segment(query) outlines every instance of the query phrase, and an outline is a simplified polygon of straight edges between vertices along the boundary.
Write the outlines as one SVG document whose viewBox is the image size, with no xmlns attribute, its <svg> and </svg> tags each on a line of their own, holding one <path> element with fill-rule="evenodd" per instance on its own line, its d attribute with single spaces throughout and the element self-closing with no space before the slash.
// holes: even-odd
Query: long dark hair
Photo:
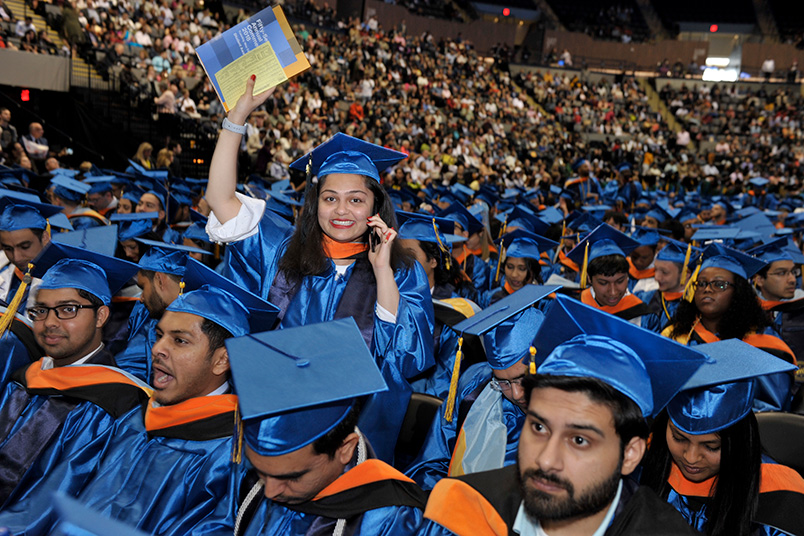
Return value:
<svg viewBox="0 0 804 536">
<path fill-rule="evenodd" d="M 751 533 L 751 522 L 757 507 L 759 492 L 761 464 L 761 448 L 758 425 L 754 413 L 750 412 L 743 419 L 718 433 L 721 440 L 721 460 L 714 493 L 707 503 L 707 520 L 704 530 L 708 536 L 724 535 L 747 536 Z M 663 411 L 653 422 L 650 446 L 644 459 L 640 483 L 651 488 L 663 499 L 667 499 L 670 491 L 668 480 L 673 461 L 666 441 L 666 430 L 669 419 L 667 411 Z"/>
<path fill-rule="evenodd" d="M 304 277 L 322 274 L 330 265 L 322 244 L 323 232 L 318 222 L 318 202 L 320 191 L 329 176 L 325 176 L 307 190 L 302 211 L 296 222 L 296 229 L 289 242 L 285 253 L 279 261 L 278 267 L 288 280 L 297 281 Z M 390 228 L 398 229 L 392 201 L 381 185 L 371 178 L 363 176 L 366 186 L 373 195 L 374 213 L 378 213 Z M 394 269 L 412 266 L 412 260 L 400 245 L 398 239 L 392 244 L 391 267 Z"/>
<path fill-rule="evenodd" d="M 770 319 L 759 303 L 756 294 L 746 279 L 734 274 L 734 292 L 729 306 L 723 316 L 718 323 L 718 335 L 720 339 L 742 339 L 751 332 L 760 332 L 772 323 Z M 690 333 L 700 313 L 695 303 L 681 300 L 672 322 L 671 338 L 685 336 Z"/>
<path fill-rule="evenodd" d="M 525 263 L 526 263 L 527 275 L 529 279 L 526 283 L 531 284 L 543 284 L 543 279 L 541 274 L 542 268 L 538 260 L 528 257 L 524 257 Z M 507 255 L 501 262 L 503 263 L 501 270 L 504 273 L 505 264 L 509 258 Z"/>
<path fill-rule="evenodd" d="M 456 260 L 449 258 L 452 254 L 442 252 L 437 244 L 420 240 L 418 240 L 419 245 L 428 260 L 435 259 L 437 262 L 434 272 L 434 278 L 436 285 L 443 285 L 447 284 L 451 285 L 457 290 L 467 286 L 471 286 L 472 283 L 463 278 L 459 265 Z M 449 268 L 447 268 L 447 260 L 449 260 Z"/>
</svg>

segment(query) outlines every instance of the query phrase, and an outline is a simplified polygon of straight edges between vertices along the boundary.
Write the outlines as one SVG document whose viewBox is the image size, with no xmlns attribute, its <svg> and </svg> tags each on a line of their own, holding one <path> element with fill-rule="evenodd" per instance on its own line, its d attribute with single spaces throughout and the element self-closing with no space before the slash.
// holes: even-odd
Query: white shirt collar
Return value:
<svg viewBox="0 0 804 536">
<path fill-rule="evenodd" d="M 513 527 L 513 531 L 521 536 L 549 536 L 541 526 L 538 520 L 532 520 L 525 511 L 524 506 L 524 501 L 520 505 Z M 615 497 L 607 511 L 606 515 L 600 525 L 591 536 L 603 536 L 613 520 L 615 512 L 621 496 L 622 488 L 622 480 L 621 478 Z"/>
<path fill-rule="evenodd" d="M 102 342 L 99 347 L 85 356 L 67 366 L 72 366 L 85 364 L 88 360 L 97 354 L 103 349 L 104 345 Z M 55 361 L 52 357 L 46 356 L 42 358 L 41 370 L 47 370 L 55 368 Z"/>
</svg>

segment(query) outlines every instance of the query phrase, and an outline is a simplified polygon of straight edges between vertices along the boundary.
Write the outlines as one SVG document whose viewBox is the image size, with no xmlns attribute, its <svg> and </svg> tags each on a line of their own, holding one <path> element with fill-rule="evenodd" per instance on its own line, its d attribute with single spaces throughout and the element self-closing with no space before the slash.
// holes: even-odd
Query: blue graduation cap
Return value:
<svg viewBox="0 0 804 536">
<path fill-rule="evenodd" d="M 90 184 L 91 186 L 87 193 L 89 194 L 111 192 L 113 189 L 113 183 L 116 182 L 117 178 L 113 176 L 95 176 L 84 180 L 84 184 Z"/>
<path fill-rule="evenodd" d="M 711 225 L 701 225 L 696 231 L 690 239 L 694 241 L 721 240 L 734 240 L 739 234 L 741 229 L 728 227 Z"/>
<path fill-rule="evenodd" d="M 668 211 L 663 208 L 657 204 L 645 214 L 645 218 L 649 217 L 654 219 L 660 224 L 672 218 Z"/>
<path fill-rule="evenodd" d="M 210 320 L 236 337 L 244 336 L 250 332 L 248 309 L 234 296 L 224 290 L 207 285 L 203 285 L 198 289 L 182 293 L 167 307 L 167 311 L 186 313 L 192 314 Z"/>
<path fill-rule="evenodd" d="M 685 265 L 689 268 L 696 263 L 701 250 L 685 243 L 664 237 L 663 240 L 667 242 L 664 247 L 657 252 L 655 260 L 671 262 L 678 264 Z"/>
<path fill-rule="evenodd" d="M 453 202 L 450 206 L 445 209 L 438 214 L 441 218 L 449 219 L 460 225 L 464 231 L 468 231 L 470 236 L 476 233 L 481 232 L 484 228 L 483 224 L 461 204 L 457 202 Z"/>
<path fill-rule="evenodd" d="M 205 225 L 200 223 L 194 223 L 185 230 L 182 236 L 183 239 L 197 240 L 211 244 L 212 242 L 207 233 L 205 229 Z"/>
<path fill-rule="evenodd" d="M 748 182 L 753 185 L 759 187 L 763 187 L 769 183 L 770 182 L 767 178 L 759 177 L 756 177 L 749 179 Z"/>
<path fill-rule="evenodd" d="M 641 228 L 637 228 L 631 236 L 634 240 L 638 242 L 639 246 L 657 246 L 662 237 L 658 231 L 654 229 Z"/>
<path fill-rule="evenodd" d="M 669 416 L 674 425 L 685 433 L 700 435 L 718 432 L 734 424 L 746 416 L 752 409 L 756 388 L 755 377 L 784 372 L 794 372 L 797 367 L 775 356 L 737 339 L 731 339 L 712 343 L 699 345 L 694 348 L 709 357 L 710 361 L 701 366 L 688 380 L 679 394 L 667 406 Z"/>
<path fill-rule="evenodd" d="M 143 176 L 147 178 L 155 179 L 163 181 L 167 180 L 169 174 L 169 170 L 149 170 L 137 163 L 130 159 L 128 161 L 130 166 L 127 170 L 132 168 L 135 174 Z"/>
<path fill-rule="evenodd" d="M 138 187 L 133 187 L 131 188 L 127 188 L 125 192 L 123 193 L 122 198 L 130 200 L 135 206 L 138 204 L 141 197 L 144 191 Z"/>
<path fill-rule="evenodd" d="M 320 179 L 330 174 L 336 173 L 355 174 L 369 177 L 380 182 L 380 174 L 386 169 L 407 157 L 404 153 L 392 150 L 337 132 L 333 137 L 316 147 L 309 153 L 290 164 L 290 168 L 305 172 L 310 165 L 309 176 L 316 176 Z"/>
<path fill-rule="evenodd" d="M 118 224 L 118 240 L 122 242 L 144 236 L 152 231 L 154 223 L 158 218 L 158 212 L 145 212 L 141 213 L 121 214 L 111 214 L 110 221 Z"/>
<path fill-rule="evenodd" d="M 63 175 L 56 175 L 51 180 L 51 185 L 55 186 L 53 193 L 60 198 L 76 203 L 81 202 L 92 187 L 88 184 L 84 183 Z"/>
<path fill-rule="evenodd" d="M 604 223 L 598 226 L 573 248 L 567 255 L 573 262 L 582 267 L 581 285 L 585 286 L 586 281 L 585 277 L 588 263 L 597 258 L 608 255 L 618 255 L 626 257 L 640 244 L 621 232 Z"/>
<path fill-rule="evenodd" d="M 209 268 L 202 263 L 192 258 L 188 258 L 184 267 L 184 273 L 182 277 L 186 289 L 193 290 L 201 288 L 205 285 L 225 291 L 236 298 L 247 309 L 249 316 L 250 332 L 254 333 L 268 329 L 274 325 L 279 309 L 274 305 L 240 286 Z"/>
<path fill-rule="evenodd" d="M 451 231 L 453 224 L 451 221 L 433 217 L 416 217 L 404 216 L 405 221 L 401 223 L 399 230 L 399 237 L 403 239 L 414 239 L 441 245 L 452 244 L 459 242 L 465 241 L 465 238 L 452 234 L 445 234 L 441 227 L 441 223 L 446 222 L 443 226 Z"/>
<path fill-rule="evenodd" d="M 637 326 L 629 322 L 558 294 L 535 338 L 536 354 L 544 358 L 536 371 L 540 374 L 596 378 L 613 387 L 636 403 L 646 418 L 655 417 L 681 389 L 695 372 L 708 358 L 694 347 L 688 347 Z"/>
<path fill-rule="evenodd" d="M 151 246 L 148 250 L 140 259 L 138 265 L 140 269 L 170 274 L 181 277 L 184 275 L 187 262 L 189 258 L 188 250 L 195 250 L 199 248 L 190 248 L 183 246 L 151 241 L 143 241 L 143 239 L 136 239 Z"/>
<path fill-rule="evenodd" d="M 700 268 L 701 272 L 710 267 L 715 267 L 724 269 L 747 280 L 761 270 L 767 265 L 764 261 L 718 243 L 712 243 L 703 250 L 702 257 L 703 261 Z"/>
<path fill-rule="evenodd" d="M 53 234 L 52 239 L 56 243 L 68 245 L 112 257 L 114 256 L 116 250 L 118 237 L 118 229 L 117 225 L 100 226 L 76 230 L 71 232 L 59 233 Z"/>
<path fill-rule="evenodd" d="M 796 246 L 791 244 L 789 238 L 783 237 L 751 249 L 746 252 L 749 255 L 756 257 L 764 262 L 768 264 L 778 261 L 787 260 L 792 261 L 796 264 L 804 264 L 804 254 L 801 253 Z"/>
<path fill-rule="evenodd" d="M 174 251 L 180 251 L 186 253 L 190 253 L 211 254 L 208 251 L 195 247 L 176 244 L 168 244 L 164 242 L 141 238 L 137 238 L 136 240 L 141 243 L 152 247 L 156 247 L 173 250 Z"/>
<path fill-rule="evenodd" d="M 76 176 L 79 172 L 78 170 L 63 168 L 58 168 L 52 171 L 53 176 L 59 176 L 71 178 Z"/>
<path fill-rule="evenodd" d="M 260 456 L 277 456 L 292 452 L 312 443 L 342 422 L 359 398 L 387 390 L 387 386 L 353 319 L 347 318 L 329 322 L 266 332 L 226 340 L 234 384 L 238 394 L 246 445 Z"/>
<path fill-rule="evenodd" d="M 543 221 L 533 213 L 525 209 L 521 206 L 517 205 L 506 215 L 497 215 L 498 220 L 505 222 L 505 229 L 516 228 L 520 228 L 535 234 L 544 235 L 549 231 L 550 225 Z"/>
<path fill-rule="evenodd" d="M 58 518 L 57 531 L 53 536 L 147 536 L 146 534 L 116 520 L 110 519 L 100 513 L 89 508 L 79 501 L 60 492 L 53 494 L 53 505 Z"/>
<path fill-rule="evenodd" d="M 776 229 L 774 224 L 766 215 L 761 213 L 751 215 L 733 223 L 734 227 L 738 227 L 741 231 L 745 231 L 757 233 L 762 241 L 768 241 Z M 737 239 L 741 239 L 741 235 L 738 235 Z M 746 236 L 743 232 L 742 237 Z"/>
<path fill-rule="evenodd" d="M 50 223 L 51 227 L 67 231 L 72 231 L 74 229 L 67 216 L 62 212 L 60 212 L 48 218 L 48 223 Z"/>
<path fill-rule="evenodd" d="M 34 266 L 30 275 L 42 279 L 39 289 L 77 288 L 85 290 L 97 297 L 107 305 L 111 304 L 111 296 L 121 289 L 138 271 L 138 265 L 127 261 L 95 252 L 91 250 L 55 242 L 51 242 L 32 262 Z"/>
<path fill-rule="evenodd" d="M 546 252 L 553 249 L 558 246 L 557 242 L 548 239 L 522 229 L 518 229 L 511 232 L 507 233 L 501 237 L 502 244 L 505 249 L 505 257 L 518 258 L 528 258 L 539 261 L 542 253 Z"/>
<path fill-rule="evenodd" d="M 538 213 L 538 217 L 549 224 L 561 223 L 564 218 L 564 213 L 554 207 L 548 207 Z"/>
<path fill-rule="evenodd" d="M 29 196 L 8 191 L 0 191 L 0 231 L 14 231 L 22 229 L 39 229 L 43 230 L 47 228 L 48 219 L 62 211 L 62 207 L 59 207 L 21 198 L 20 196 Z"/>
<path fill-rule="evenodd" d="M 471 199 L 475 195 L 475 191 L 463 184 L 459 183 L 455 183 L 450 188 L 451 192 L 463 203 L 465 203 Z"/>
</svg>

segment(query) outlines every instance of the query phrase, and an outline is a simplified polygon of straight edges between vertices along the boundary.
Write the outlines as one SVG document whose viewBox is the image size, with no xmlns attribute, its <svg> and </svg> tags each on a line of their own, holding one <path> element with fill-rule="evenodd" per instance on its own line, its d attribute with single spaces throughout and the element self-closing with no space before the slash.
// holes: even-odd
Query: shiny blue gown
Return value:
<svg viewBox="0 0 804 536">
<path fill-rule="evenodd" d="M 118 367 L 144 381 L 150 381 L 151 367 L 151 349 L 155 341 L 155 333 L 154 329 L 159 320 L 152 318 L 142 302 L 137 302 L 128 320 L 129 334 L 127 344 L 125 348 L 114 357 Z"/>
<path fill-rule="evenodd" d="M 450 423 L 444 418 L 443 407 L 431 426 L 420 454 L 404 473 L 426 490 L 431 490 L 439 480 L 447 476 L 452 455 L 457 439 L 460 402 L 465 398 L 489 382 L 492 375 L 492 368 L 487 363 L 479 363 L 472 366 L 461 376 L 453 418 Z M 525 416 L 521 409 L 506 398 L 502 396 L 502 414 L 507 432 L 504 466 L 512 465 L 516 462 L 518 442 Z"/>
</svg>

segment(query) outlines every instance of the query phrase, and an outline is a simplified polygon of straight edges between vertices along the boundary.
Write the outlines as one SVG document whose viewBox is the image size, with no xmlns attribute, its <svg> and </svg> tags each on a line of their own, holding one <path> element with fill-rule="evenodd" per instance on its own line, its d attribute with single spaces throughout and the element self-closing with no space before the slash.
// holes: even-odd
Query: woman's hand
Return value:
<svg viewBox="0 0 804 536">
<path fill-rule="evenodd" d="M 392 245 L 398 233 L 386 224 L 377 213 L 368 219 L 368 224 L 370 231 L 374 235 L 369 241 L 370 245 L 373 240 L 376 245 L 373 248 L 369 247 L 368 258 L 375 272 L 390 267 Z"/>
<path fill-rule="evenodd" d="M 256 75 L 253 75 L 247 80 L 245 93 L 239 98 L 234 108 L 229 111 L 228 118 L 232 123 L 239 125 L 243 125 L 254 110 L 266 102 L 269 97 L 273 94 L 275 87 L 267 90 L 255 96 L 253 92 L 256 79 Z"/>
</svg>

